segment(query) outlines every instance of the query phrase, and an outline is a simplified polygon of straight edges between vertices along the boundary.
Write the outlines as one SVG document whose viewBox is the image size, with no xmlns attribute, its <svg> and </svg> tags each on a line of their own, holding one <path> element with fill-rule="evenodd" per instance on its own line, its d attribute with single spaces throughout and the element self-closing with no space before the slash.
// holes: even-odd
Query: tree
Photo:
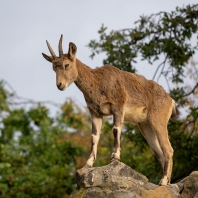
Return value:
<svg viewBox="0 0 198 198">
<path fill-rule="evenodd" d="M 91 40 L 88 46 L 92 52 L 91 57 L 93 58 L 96 54 L 105 53 L 106 57 L 102 63 L 113 65 L 121 69 L 130 72 L 137 72 L 137 61 L 139 57 L 150 64 L 156 66 L 156 70 L 153 76 L 153 80 L 159 81 L 163 77 L 166 81 L 171 97 L 175 100 L 181 112 L 187 111 L 181 115 L 178 121 L 171 120 L 168 127 L 171 142 L 174 149 L 174 162 L 172 183 L 184 177 L 194 170 L 198 170 L 198 150 L 196 145 L 198 144 L 198 87 L 198 64 L 193 60 L 193 56 L 196 55 L 198 47 L 197 37 L 198 25 L 198 4 L 185 6 L 181 8 L 177 7 L 175 11 L 169 12 L 161 12 L 147 16 L 141 16 L 139 20 L 135 22 L 134 28 L 129 28 L 108 32 L 108 28 L 103 25 L 98 32 L 99 34 L 99 40 Z M 160 175 L 157 173 L 160 168 L 156 159 L 149 154 L 147 147 L 137 128 L 127 124 L 124 128 L 124 141 L 131 142 L 126 150 L 122 152 L 122 160 L 132 166 L 132 167 L 148 176 L 151 181 L 159 181 Z M 142 158 L 139 155 L 139 151 L 143 151 Z M 136 145 L 137 149 L 132 146 L 130 145 Z"/>
<path fill-rule="evenodd" d="M 75 134 L 81 134 L 81 136 L 86 136 L 90 130 L 89 123 L 89 116 L 85 113 L 71 100 L 66 101 L 60 108 L 58 115 L 54 117 L 50 116 L 49 111 L 46 105 L 29 100 L 22 101 L 14 92 L 8 91 L 9 88 L 5 82 L 1 81 L 0 84 L 0 164 L 0 197 L 6 198 L 9 197 L 49 197 L 67 197 L 75 189 L 75 169 L 82 165 L 83 161 L 79 163 L 80 159 L 86 158 L 86 153 L 87 147 L 80 145 L 78 141 L 74 139 Z M 24 103 L 29 104 L 29 108 L 25 108 Z"/>
<path fill-rule="evenodd" d="M 11 197 L 68 197 L 75 187 L 75 170 L 82 167 L 88 158 L 90 147 L 91 122 L 89 114 L 83 110 L 71 100 L 67 100 L 64 104 L 60 105 L 49 101 L 43 102 L 39 102 L 19 97 L 8 83 L 1 81 L 0 84 L 0 197 L 6 198 Z M 177 8 L 172 13 L 162 12 L 148 16 L 142 16 L 134 28 L 123 29 L 118 31 L 107 32 L 107 28 L 103 26 L 99 31 L 100 38 L 99 41 L 93 40 L 88 44 L 92 52 L 92 57 L 97 54 L 102 52 L 106 53 L 106 58 L 104 64 L 108 63 L 116 66 L 121 69 L 134 73 L 137 69 L 137 58 L 141 57 L 150 64 L 157 65 L 153 78 L 158 81 L 164 77 L 166 80 L 170 91 L 170 95 L 175 99 L 181 112 L 187 111 L 177 121 L 171 120 L 169 124 L 170 139 L 175 151 L 174 160 L 173 178 L 172 183 L 184 177 L 194 170 L 198 170 L 198 135 L 197 131 L 198 127 L 198 79 L 198 65 L 192 58 L 197 52 L 197 39 L 195 36 L 198 26 L 198 5 L 190 5 L 183 8 Z M 153 182 L 158 182 L 161 176 L 159 163 L 153 154 L 137 128 L 128 123 L 123 126 L 123 134 L 121 138 L 121 160 L 128 165 L 144 174 Z M 106 118 L 103 123 L 101 139 L 98 146 L 98 157 L 95 165 L 100 166 L 109 163 L 113 145 L 113 137 L 111 132 L 112 126 L 111 121 Z M 57 106 L 58 112 L 55 116 L 51 116 L 48 104 Z"/>
</svg>

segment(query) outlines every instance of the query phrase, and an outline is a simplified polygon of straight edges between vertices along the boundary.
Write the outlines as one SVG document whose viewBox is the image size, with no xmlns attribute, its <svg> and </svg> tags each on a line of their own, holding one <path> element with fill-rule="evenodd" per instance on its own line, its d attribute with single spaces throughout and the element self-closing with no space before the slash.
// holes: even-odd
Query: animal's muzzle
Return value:
<svg viewBox="0 0 198 198">
<path fill-rule="evenodd" d="M 58 89 L 60 89 L 62 85 L 61 81 L 60 83 L 57 84 Z"/>
<path fill-rule="evenodd" d="M 61 82 L 57 84 L 57 88 L 62 91 L 65 89 L 65 85 L 64 87 L 63 82 L 62 84 Z"/>
</svg>

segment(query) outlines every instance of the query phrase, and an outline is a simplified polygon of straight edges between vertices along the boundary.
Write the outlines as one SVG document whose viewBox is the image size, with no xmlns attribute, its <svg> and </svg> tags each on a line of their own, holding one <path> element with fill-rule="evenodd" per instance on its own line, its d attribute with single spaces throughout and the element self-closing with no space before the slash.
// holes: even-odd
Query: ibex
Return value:
<svg viewBox="0 0 198 198">
<path fill-rule="evenodd" d="M 79 60 L 76 57 L 77 48 L 75 44 L 70 42 L 67 55 L 63 53 L 62 44 L 62 34 L 59 41 L 59 57 L 56 56 L 49 43 L 46 40 L 51 56 L 42 53 L 43 57 L 48 61 L 52 63 L 56 76 L 56 84 L 59 90 L 64 91 L 73 81 L 83 94 L 92 118 L 92 134 L 91 153 L 84 167 L 92 167 L 96 159 L 97 151 L 97 147 L 100 136 L 103 116 L 113 115 L 113 124 L 114 146 L 110 161 L 116 160 L 120 160 L 120 138 L 122 126 L 124 121 L 129 122 L 136 123 L 147 142 L 156 155 L 162 167 L 163 175 L 159 185 L 166 185 L 170 183 L 172 167 L 173 150 L 169 141 L 167 126 L 170 116 L 176 114 L 175 102 L 165 91 L 162 87 L 155 82 L 147 79 L 140 75 L 123 71 L 113 66 L 105 65 L 99 68 L 92 69 L 84 64 Z"/>
</svg>

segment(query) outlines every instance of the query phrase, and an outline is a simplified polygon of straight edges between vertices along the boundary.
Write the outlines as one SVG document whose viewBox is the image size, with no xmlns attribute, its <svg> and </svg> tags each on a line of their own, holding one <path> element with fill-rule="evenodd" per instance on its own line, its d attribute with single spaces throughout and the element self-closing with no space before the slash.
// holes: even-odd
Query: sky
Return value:
<svg viewBox="0 0 198 198">
<path fill-rule="evenodd" d="M 148 15 L 162 11 L 172 11 L 177 6 L 181 7 L 185 5 L 197 3 L 197 0 L 154 0 L 150 1 L 142 0 L 137 1 L 129 0 L 94 0 L 75 0 L 71 1 L 67 0 L 36 0 L 32 1 L 22 0 L 15 1 L 7 0 L 0 0 L 0 55 L 1 59 L 0 70 L 0 80 L 5 80 L 12 86 L 18 95 L 38 101 L 44 101 L 49 100 L 58 103 L 63 103 L 67 98 L 71 97 L 79 105 L 85 106 L 85 102 L 82 93 L 77 88 L 74 83 L 63 92 L 58 90 L 56 86 L 56 78 L 55 74 L 52 70 L 51 64 L 43 58 L 41 53 L 50 54 L 46 44 L 46 39 L 50 44 L 58 56 L 58 42 L 61 34 L 63 34 L 63 50 L 67 54 L 69 41 L 75 43 L 77 47 L 77 58 L 87 65 L 93 68 L 101 66 L 104 55 L 98 55 L 93 60 L 89 57 L 91 52 L 87 45 L 91 39 L 98 39 L 98 31 L 103 23 L 110 30 L 117 30 L 125 28 L 134 27 L 134 22 L 139 19 L 139 15 Z M 137 69 L 139 73 L 145 76 L 146 78 L 151 79 L 153 74 L 151 66 L 141 64 Z"/>
</svg>

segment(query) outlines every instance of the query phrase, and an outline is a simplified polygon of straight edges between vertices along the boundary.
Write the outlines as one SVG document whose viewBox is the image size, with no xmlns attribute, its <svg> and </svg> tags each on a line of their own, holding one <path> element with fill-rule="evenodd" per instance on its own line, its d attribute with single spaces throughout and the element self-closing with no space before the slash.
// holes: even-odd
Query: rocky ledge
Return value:
<svg viewBox="0 0 198 198">
<path fill-rule="evenodd" d="M 79 169 L 76 173 L 76 177 L 77 185 L 82 188 L 78 191 L 71 194 L 70 198 L 198 198 L 198 171 L 193 172 L 187 177 L 178 183 L 165 186 L 159 186 L 149 182 L 146 176 L 139 173 L 123 163 L 118 161 L 114 161 L 109 164 L 105 166 L 99 167 L 89 168 L 85 168 Z"/>
</svg>

